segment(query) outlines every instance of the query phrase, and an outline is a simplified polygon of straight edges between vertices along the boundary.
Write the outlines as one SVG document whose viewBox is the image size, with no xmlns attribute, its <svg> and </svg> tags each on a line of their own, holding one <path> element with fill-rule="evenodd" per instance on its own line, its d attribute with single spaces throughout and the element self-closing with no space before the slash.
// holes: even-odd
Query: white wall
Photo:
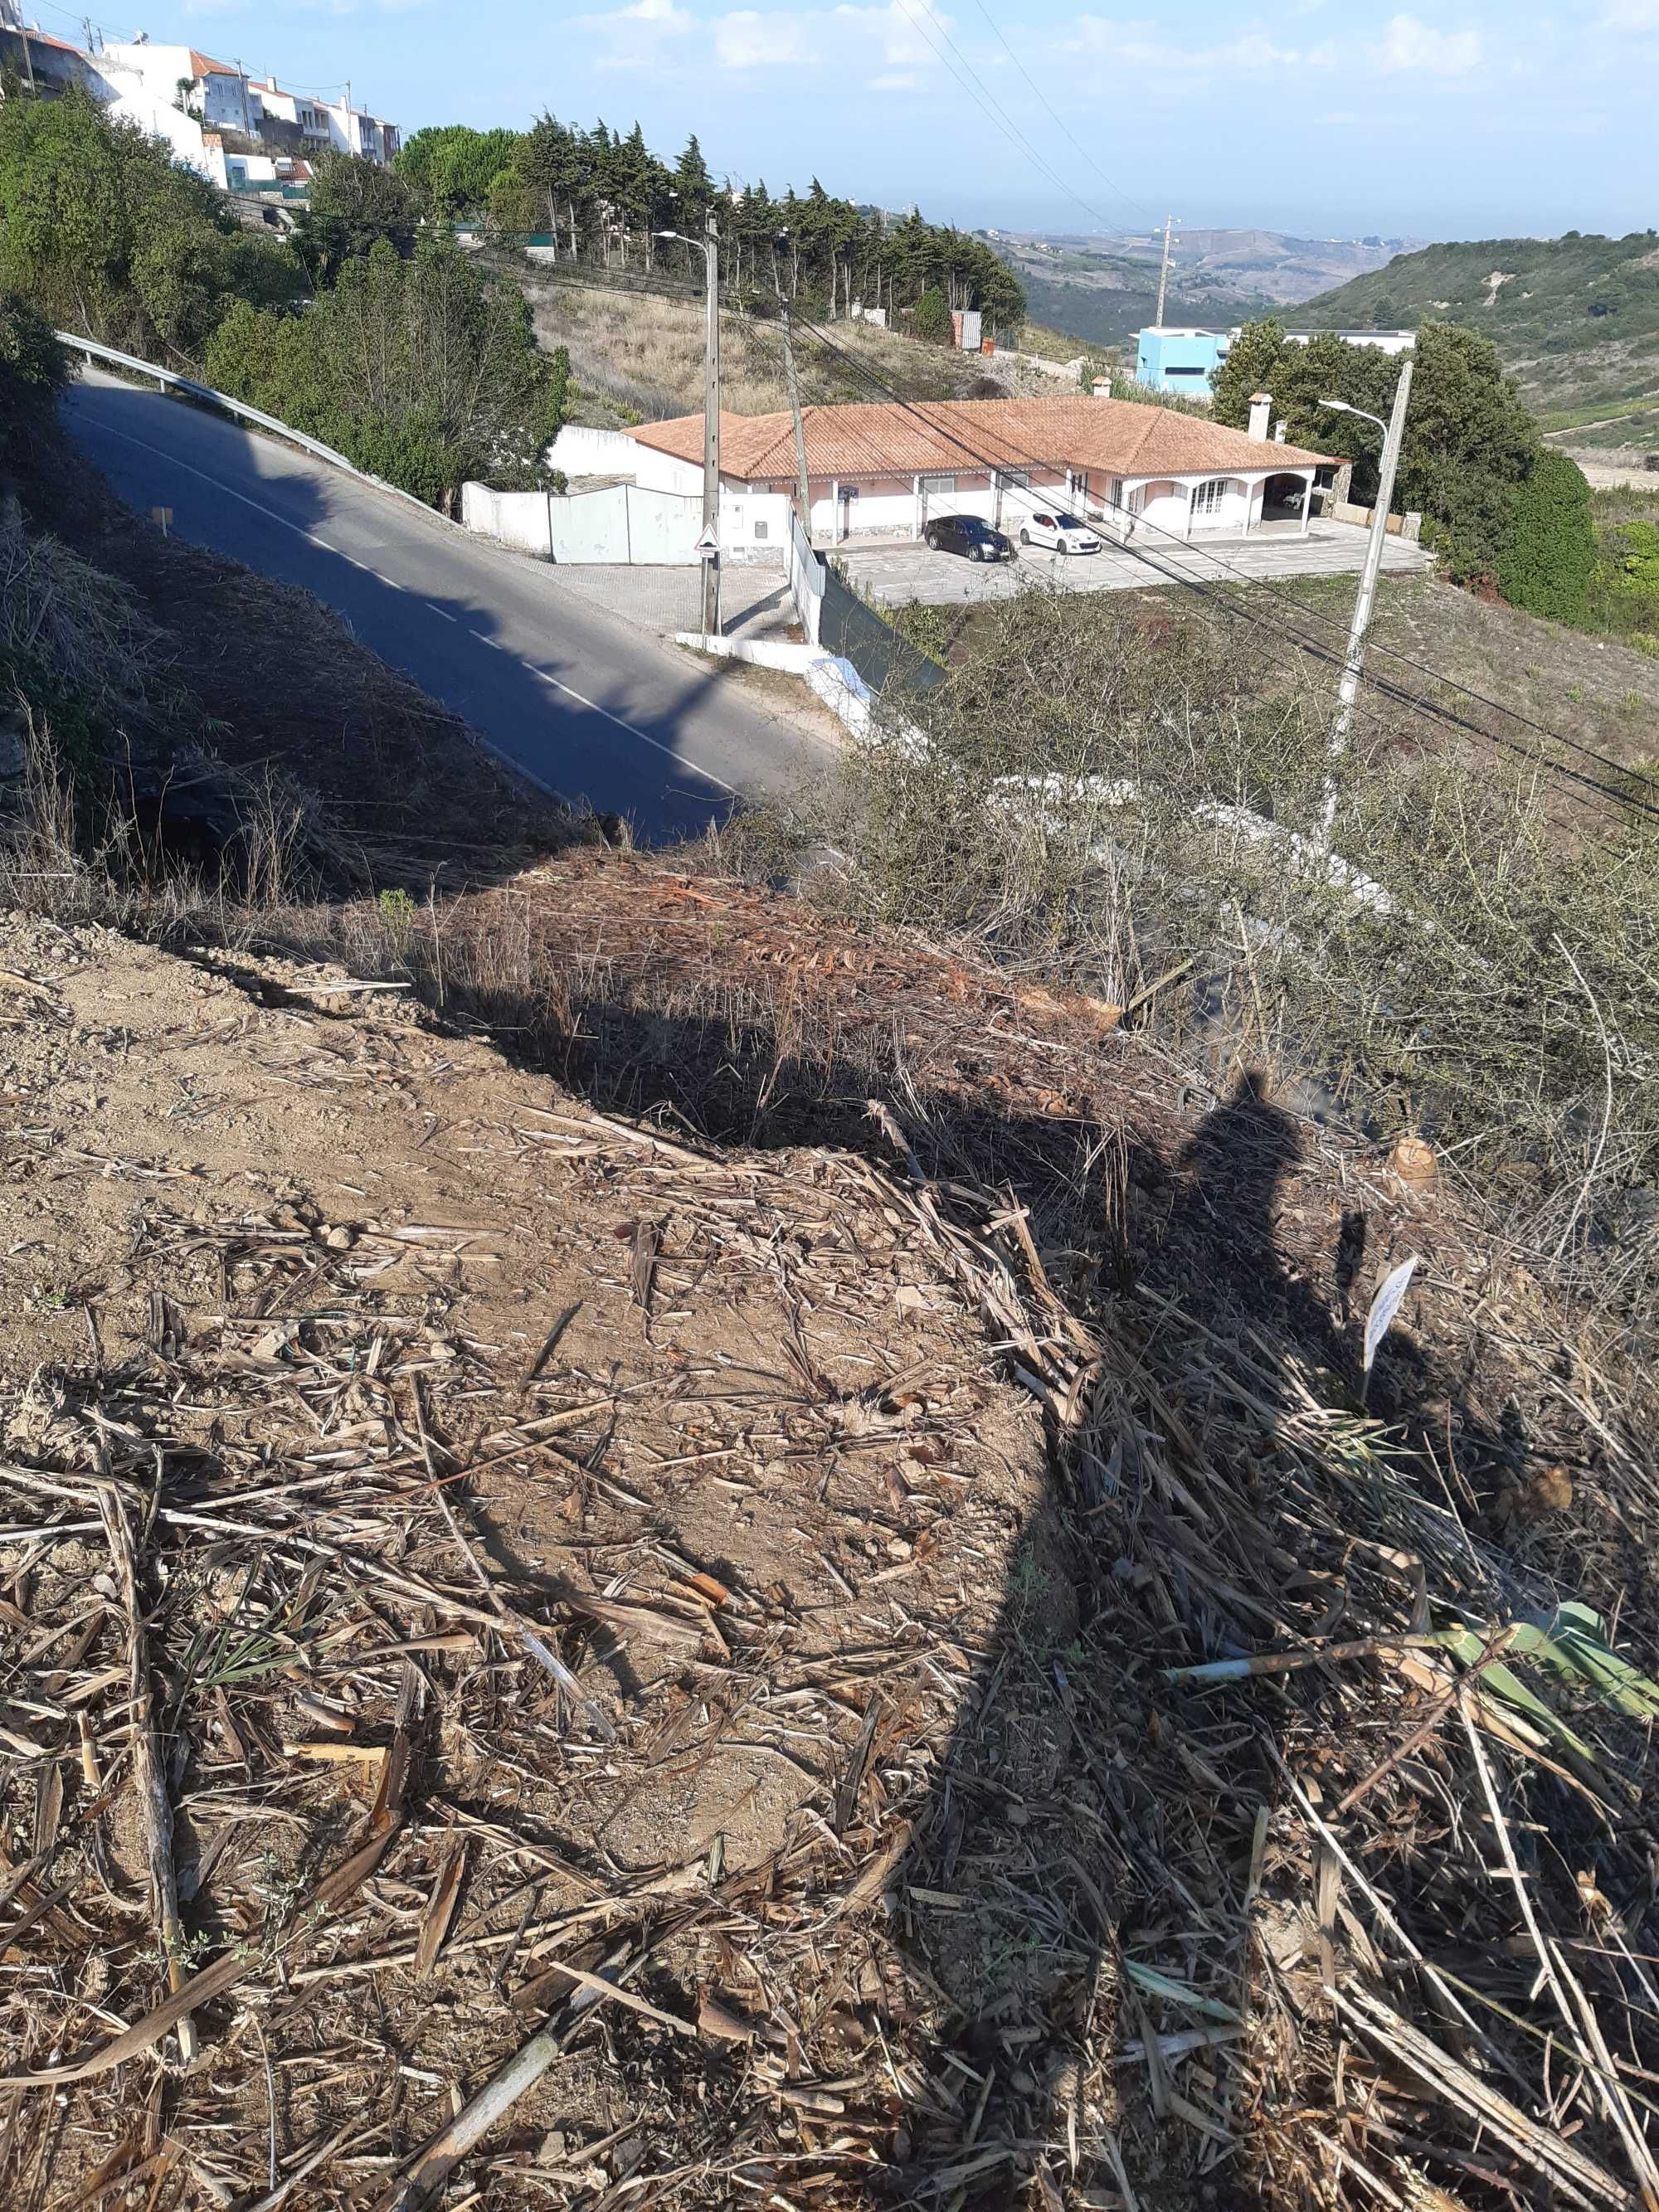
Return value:
<svg viewBox="0 0 1659 2212">
<path fill-rule="evenodd" d="M 549 465 L 570 477 L 603 474 L 635 475 L 642 450 L 627 432 L 574 425 L 564 426 L 545 455 Z"/>
<path fill-rule="evenodd" d="M 685 565 L 696 562 L 696 544 L 702 528 L 701 499 L 625 484 L 563 497 L 538 493 L 497 493 L 478 483 L 463 487 L 462 519 L 465 526 L 523 551 L 558 562 L 624 565 Z M 787 520 L 787 501 L 769 499 L 760 503 L 781 511 L 764 519 L 775 526 L 769 538 L 769 550 L 781 551 L 778 535 Z M 733 543 L 729 550 L 741 553 L 744 544 Z"/>
<path fill-rule="evenodd" d="M 546 558 L 550 556 L 550 535 L 547 495 L 540 493 L 499 493 L 480 483 L 467 481 L 462 487 L 461 520 L 467 530 L 492 538 L 515 549 Z"/>
<path fill-rule="evenodd" d="M 702 462 L 691 463 L 667 455 L 645 445 L 635 445 L 635 479 L 641 488 L 701 497 L 702 483 Z"/>
</svg>

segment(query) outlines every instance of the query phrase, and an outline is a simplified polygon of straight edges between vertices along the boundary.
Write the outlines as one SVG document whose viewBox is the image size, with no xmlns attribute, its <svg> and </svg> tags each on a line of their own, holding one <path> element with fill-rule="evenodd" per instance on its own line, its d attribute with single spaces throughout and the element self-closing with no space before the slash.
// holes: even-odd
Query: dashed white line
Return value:
<svg viewBox="0 0 1659 2212">
<path fill-rule="evenodd" d="M 737 787 L 690 758 L 675 750 L 533 664 L 523 663 L 524 666 L 546 684 L 682 766 L 692 769 L 700 778 L 737 797 Z"/>
<path fill-rule="evenodd" d="M 428 611 L 453 623 L 458 621 L 458 617 L 448 611 L 431 602 L 422 602 Z"/>
<path fill-rule="evenodd" d="M 99 430 L 135 446 L 212 487 L 217 492 L 246 506 L 308 542 L 399 590 L 404 589 L 308 530 L 150 442 L 101 422 Z M 737 797 L 737 787 L 690 758 L 663 743 L 535 665 L 521 661 L 518 665 L 554 689 L 716 787 Z M 466 634 L 494 650 L 505 651 L 495 641 L 470 629 Z M 453 622 L 456 617 L 427 602 L 430 610 Z"/>
</svg>

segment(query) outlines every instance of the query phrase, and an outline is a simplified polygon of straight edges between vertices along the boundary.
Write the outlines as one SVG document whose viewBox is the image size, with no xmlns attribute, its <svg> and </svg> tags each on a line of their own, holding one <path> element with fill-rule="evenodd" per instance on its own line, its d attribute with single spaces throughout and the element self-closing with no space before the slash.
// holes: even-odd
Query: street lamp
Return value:
<svg viewBox="0 0 1659 2212">
<path fill-rule="evenodd" d="M 705 343 L 703 530 L 699 550 L 702 566 L 702 605 L 703 635 L 708 637 L 720 635 L 720 583 L 717 540 L 720 508 L 720 395 L 719 240 L 713 210 L 707 214 L 706 238 L 701 239 L 668 228 L 657 230 L 654 236 L 685 243 L 703 253 L 706 274 L 706 339 Z"/>
<path fill-rule="evenodd" d="M 1387 437 L 1389 425 L 1382 418 L 1340 398 L 1323 398 L 1318 403 L 1322 409 L 1358 416 L 1374 424 Z"/>
<path fill-rule="evenodd" d="M 1413 354 L 1408 351 L 1403 359 L 1389 421 L 1340 399 L 1322 399 L 1320 405 L 1334 411 L 1358 416 L 1383 432 L 1383 445 L 1366 553 L 1355 605 L 1328 746 L 1328 769 L 1322 809 L 1322 839 L 1328 847 L 1337 810 L 1337 766 L 1347 750 L 1363 663 L 1364 642 L 1374 606 L 1413 370 Z"/>
</svg>

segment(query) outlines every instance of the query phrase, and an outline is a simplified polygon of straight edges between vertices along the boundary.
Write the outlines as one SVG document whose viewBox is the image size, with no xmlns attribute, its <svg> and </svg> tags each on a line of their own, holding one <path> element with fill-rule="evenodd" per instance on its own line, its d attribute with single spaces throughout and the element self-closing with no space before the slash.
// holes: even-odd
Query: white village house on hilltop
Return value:
<svg viewBox="0 0 1659 2212">
<path fill-rule="evenodd" d="M 288 92 L 187 44 L 153 40 L 143 31 L 128 40 L 101 42 L 85 51 L 25 27 L 17 0 L 0 0 L 0 61 L 21 57 L 39 88 L 55 92 L 82 86 L 111 113 L 166 143 L 175 159 L 226 190 L 255 186 L 307 173 L 292 166 L 331 148 L 387 166 L 399 149 L 398 127 L 353 106 L 349 96 L 331 101 Z"/>
<path fill-rule="evenodd" d="M 1024 515 L 1057 504 L 1102 523 L 1112 536 L 1249 535 L 1275 523 L 1306 532 L 1316 477 L 1340 460 L 1268 439 L 1269 402 L 1258 400 L 1248 433 L 1146 404 L 1083 397 L 812 406 L 802 410 L 813 538 L 833 544 L 868 534 L 919 538 L 930 517 L 970 514 L 1016 535 Z M 721 415 L 720 540 L 727 554 L 782 544 L 797 472 L 793 418 L 786 412 L 752 417 Z M 702 495 L 703 422 L 700 414 L 619 432 L 566 427 L 550 457 L 569 478 L 629 479 L 641 492 L 690 499 Z"/>
</svg>

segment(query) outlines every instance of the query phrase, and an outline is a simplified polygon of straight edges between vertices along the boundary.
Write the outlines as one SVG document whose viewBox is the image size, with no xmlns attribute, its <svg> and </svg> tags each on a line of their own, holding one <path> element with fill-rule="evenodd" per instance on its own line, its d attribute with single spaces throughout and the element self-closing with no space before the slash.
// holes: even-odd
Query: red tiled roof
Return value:
<svg viewBox="0 0 1659 2212">
<path fill-rule="evenodd" d="M 191 47 L 188 53 L 193 77 L 198 80 L 210 75 L 240 76 L 240 72 L 234 66 L 216 60 Z"/>
<path fill-rule="evenodd" d="M 1250 439 L 1243 431 L 1143 403 L 1082 398 L 884 403 L 808 407 L 802 411 L 809 476 L 952 472 L 968 467 L 1021 468 L 1044 465 L 1146 477 L 1335 465 L 1333 457 L 1285 445 Z M 792 416 L 783 412 L 753 417 L 721 414 L 721 472 L 749 481 L 792 478 L 796 468 Z M 702 458 L 702 416 L 699 414 L 635 428 L 631 434 L 640 443 L 691 462 Z"/>
<path fill-rule="evenodd" d="M 26 33 L 31 47 L 45 46 L 86 58 L 82 50 L 70 42 L 30 27 Z M 20 38 L 24 35 L 23 26 L 0 22 L 0 28 Z"/>
</svg>

